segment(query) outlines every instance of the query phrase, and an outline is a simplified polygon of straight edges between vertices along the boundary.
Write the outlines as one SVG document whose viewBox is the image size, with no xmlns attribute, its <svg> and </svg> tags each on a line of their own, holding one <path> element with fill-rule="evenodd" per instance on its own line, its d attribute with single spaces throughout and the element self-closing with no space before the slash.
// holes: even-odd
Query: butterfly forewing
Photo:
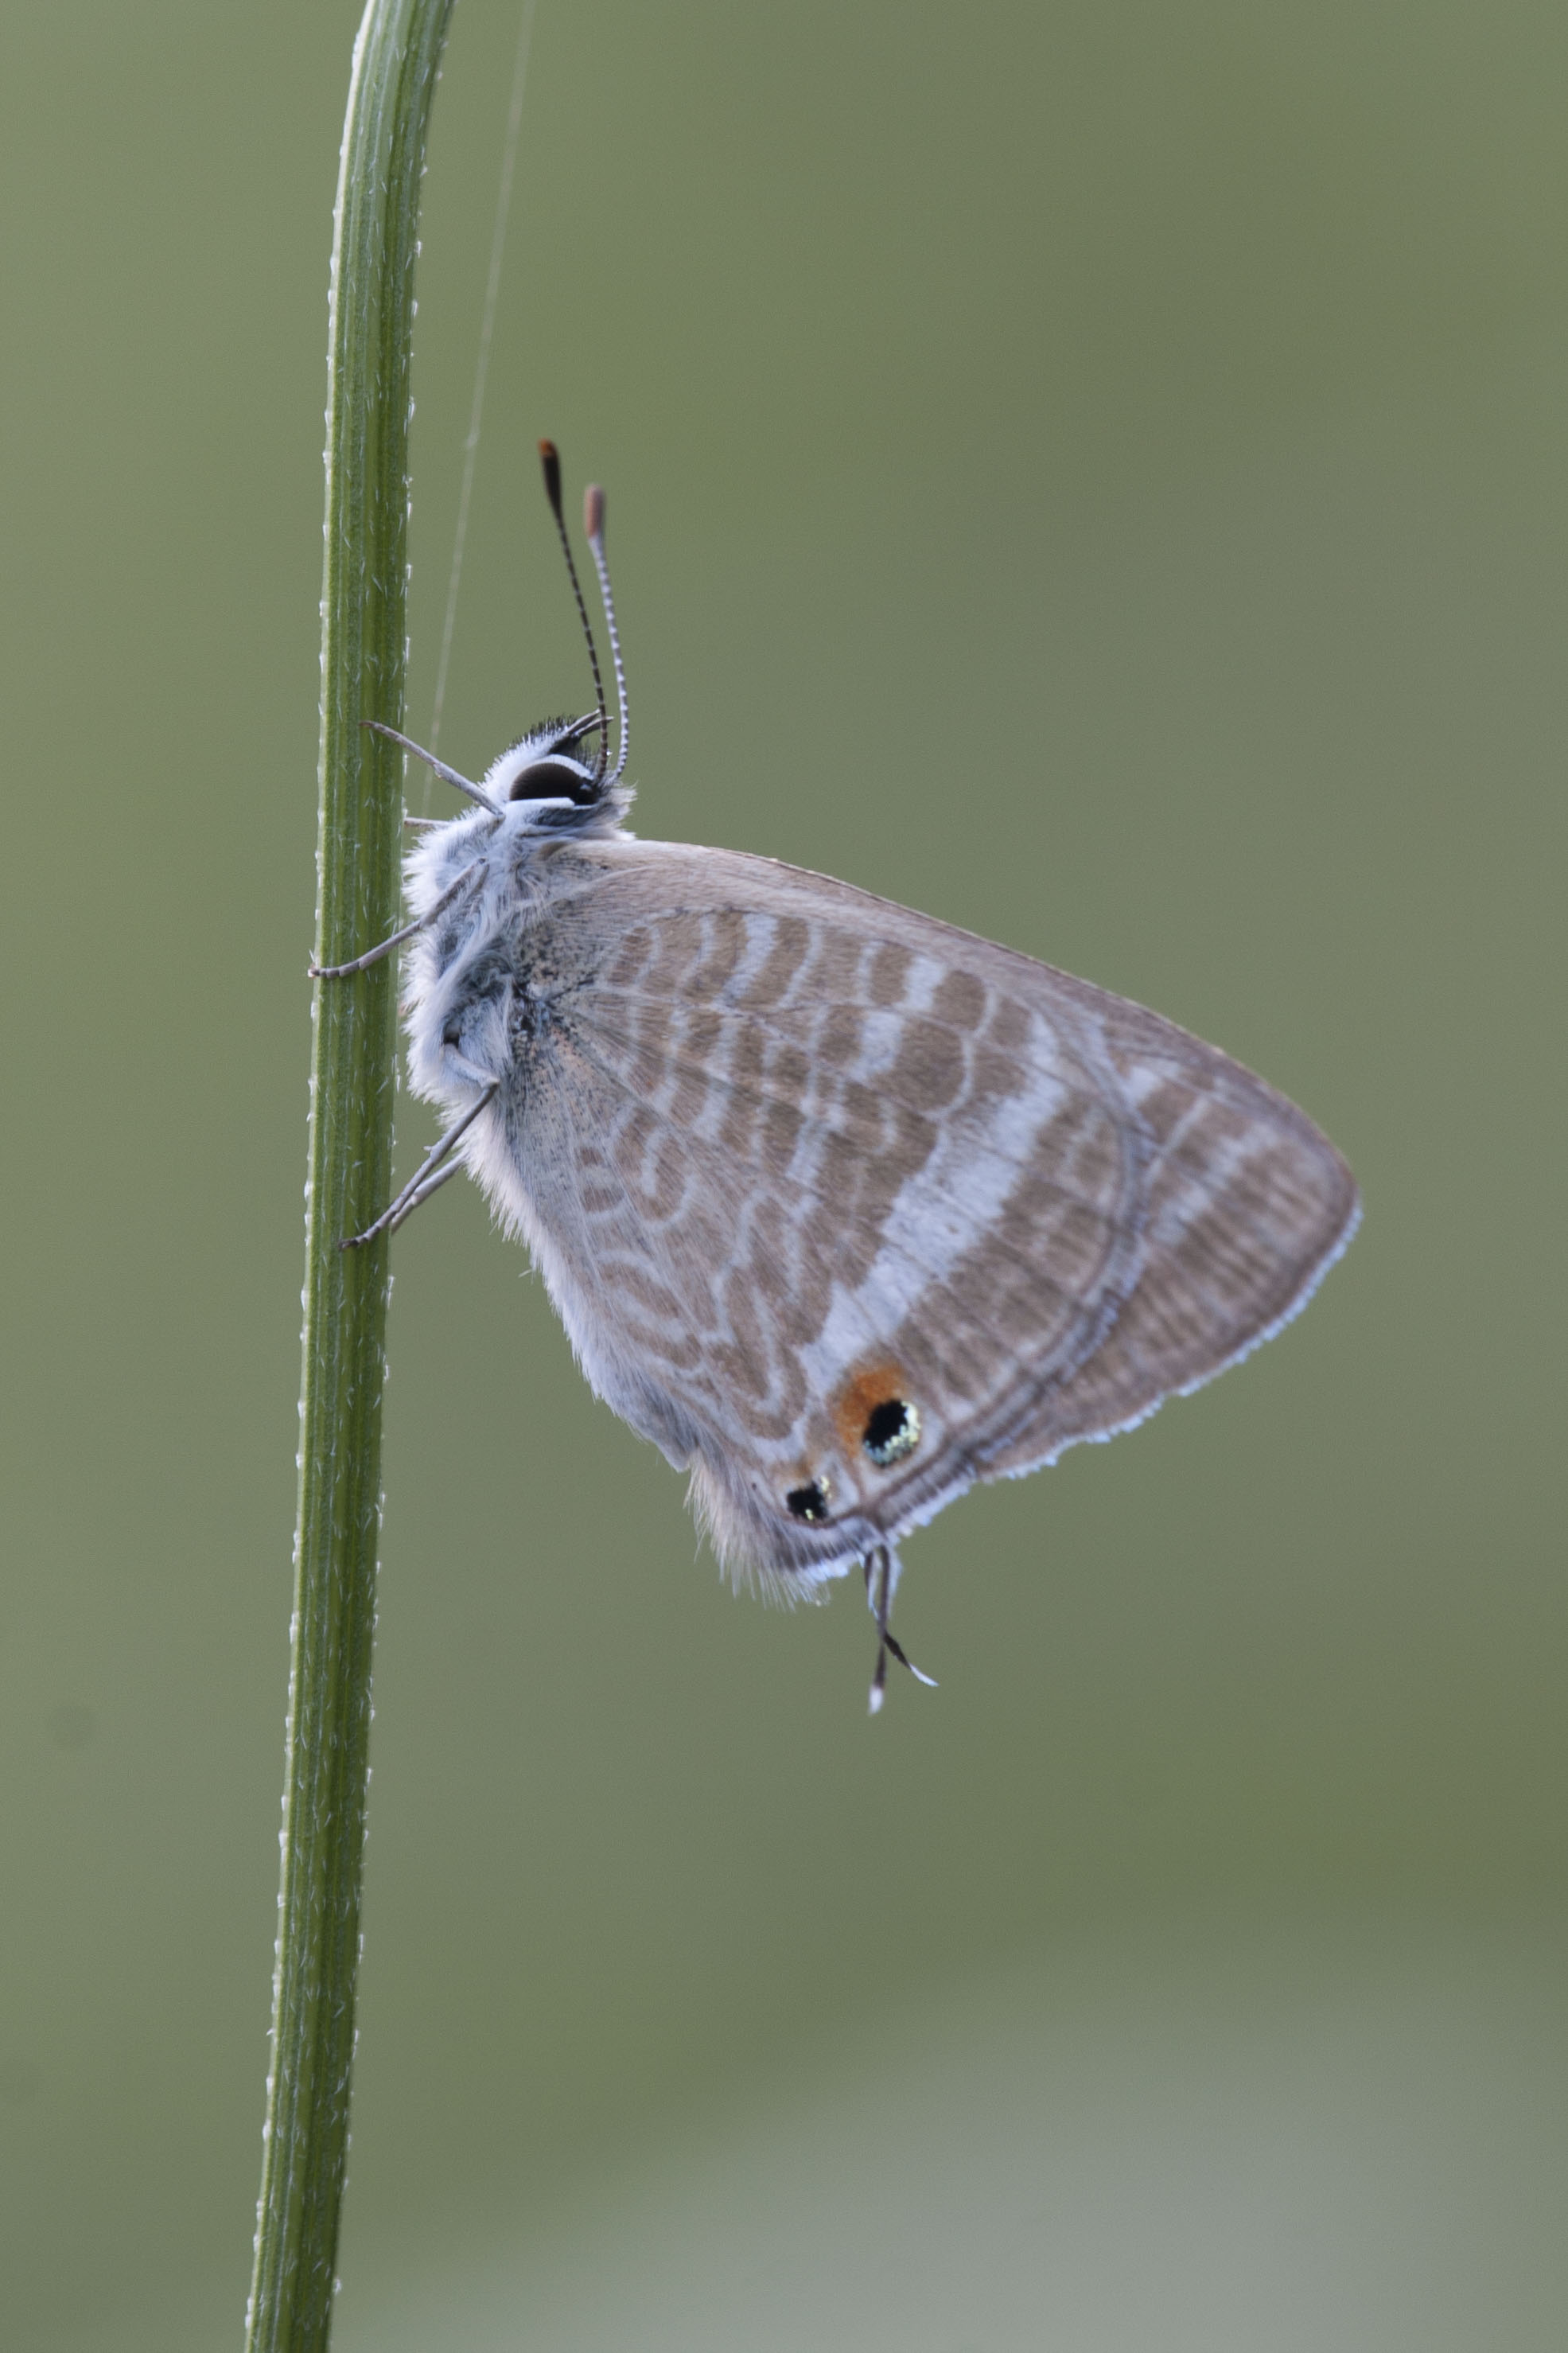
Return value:
<svg viewBox="0 0 1568 2353">
<path fill-rule="evenodd" d="M 700 1504 L 722 1553 L 737 1566 L 808 1584 L 930 1514 L 975 1479 L 1036 1468 L 1068 1443 L 1123 1427 L 1253 1345 L 1300 1304 L 1352 1227 L 1355 1189 L 1337 1153 L 1302 1114 L 1225 1056 L 1143 1010 L 1014 953 L 833 881 L 755 858 L 611 837 L 557 852 L 554 886 L 526 939 L 523 1001 L 546 1009 L 508 1092 L 505 1150 L 476 1145 L 478 1170 L 530 1238 L 589 1374 L 616 1409 L 693 1470 Z"/>
</svg>

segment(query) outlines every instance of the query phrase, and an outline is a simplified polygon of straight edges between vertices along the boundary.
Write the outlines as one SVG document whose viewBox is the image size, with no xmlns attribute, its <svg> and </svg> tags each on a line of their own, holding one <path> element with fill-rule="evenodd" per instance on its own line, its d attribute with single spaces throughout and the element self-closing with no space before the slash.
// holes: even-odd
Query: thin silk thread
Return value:
<svg viewBox="0 0 1568 2353">
<path fill-rule="evenodd" d="M 434 694 L 428 742 L 431 752 L 437 749 L 452 646 L 490 353 L 493 339 L 532 31 L 538 0 L 522 0 L 513 79 L 494 221 L 469 426 L 466 441 L 453 552 Z M 428 815 L 433 787 L 433 772 L 426 770 L 421 813 Z"/>
</svg>

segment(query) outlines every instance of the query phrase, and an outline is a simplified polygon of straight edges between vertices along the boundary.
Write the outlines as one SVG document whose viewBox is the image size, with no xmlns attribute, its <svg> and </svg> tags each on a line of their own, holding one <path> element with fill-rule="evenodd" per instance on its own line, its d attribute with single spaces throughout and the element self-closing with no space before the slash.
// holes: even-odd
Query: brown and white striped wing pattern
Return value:
<svg viewBox="0 0 1568 2353">
<path fill-rule="evenodd" d="M 535 951 L 552 979 L 551 1019 L 508 1107 L 509 1145 L 528 1185 L 525 1227 L 591 1378 L 621 1413 L 692 1470 L 699 1507 L 725 1560 L 801 1590 L 929 1516 L 973 1482 L 1044 1465 L 1069 1443 L 1128 1428 L 1170 1393 L 1204 1381 L 1268 1335 L 1300 1304 L 1353 1229 L 1356 1190 L 1336 1150 L 1300 1111 L 1226 1057 L 1145 1010 L 1023 956 L 831 881 L 739 854 L 621 839 L 573 851 L 574 885 L 552 897 Z"/>
</svg>

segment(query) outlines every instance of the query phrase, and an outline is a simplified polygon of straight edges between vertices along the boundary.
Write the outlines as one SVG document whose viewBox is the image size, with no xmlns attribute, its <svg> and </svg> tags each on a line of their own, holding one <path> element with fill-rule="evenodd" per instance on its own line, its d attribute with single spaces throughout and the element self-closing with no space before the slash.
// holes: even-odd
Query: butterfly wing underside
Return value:
<svg viewBox="0 0 1568 2353">
<path fill-rule="evenodd" d="M 527 1204 L 513 1204 L 594 1384 L 626 1418 L 692 1470 L 699 1507 L 723 1559 L 773 1585 L 803 1591 L 925 1519 L 973 1482 L 1038 1468 L 1073 1442 L 1119 1431 L 1247 1352 L 1300 1307 L 1354 1229 L 1356 1191 L 1344 1162 L 1305 1115 L 1227 1057 L 1146 1010 L 1015 953 L 834 881 L 753 857 L 621 839 L 584 845 L 547 919 L 550 969 L 564 976 L 547 1040 L 507 1119 Z"/>
</svg>

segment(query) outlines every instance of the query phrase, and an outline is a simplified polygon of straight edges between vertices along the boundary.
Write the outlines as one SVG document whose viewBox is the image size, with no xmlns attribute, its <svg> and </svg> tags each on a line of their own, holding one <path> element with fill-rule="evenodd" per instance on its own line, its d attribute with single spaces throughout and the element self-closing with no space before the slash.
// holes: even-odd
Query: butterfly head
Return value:
<svg viewBox="0 0 1568 2353">
<path fill-rule="evenodd" d="M 584 741 L 601 728 L 599 713 L 592 712 L 582 718 L 552 720 L 536 726 L 494 761 L 481 782 L 487 797 L 503 809 L 524 804 L 528 815 L 547 823 L 559 822 L 563 813 L 597 810 L 616 800 L 624 803 L 628 796 L 611 785 L 601 762 L 583 757 Z"/>
</svg>

